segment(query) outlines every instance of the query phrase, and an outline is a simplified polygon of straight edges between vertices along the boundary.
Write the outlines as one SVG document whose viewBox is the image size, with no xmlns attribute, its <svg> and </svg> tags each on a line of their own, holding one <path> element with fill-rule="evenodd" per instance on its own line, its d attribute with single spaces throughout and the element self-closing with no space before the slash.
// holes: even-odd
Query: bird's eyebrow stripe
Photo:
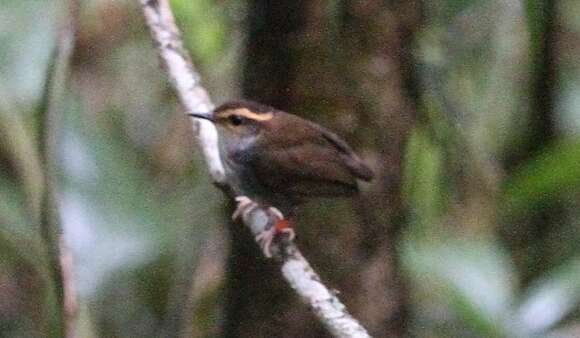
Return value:
<svg viewBox="0 0 580 338">
<path fill-rule="evenodd" d="M 273 113 L 271 112 L 260 114 L 255 113 L 245 108 L 238 108 L 240 109 L 229 110 L 225 112 L 222 116 L 223 118 L 227 118 L 232 115 L 237 115 L 248 118 L 249 119 L 257 121 L 265 121 L 269 120 L 273 118 Z"/>
</svg>

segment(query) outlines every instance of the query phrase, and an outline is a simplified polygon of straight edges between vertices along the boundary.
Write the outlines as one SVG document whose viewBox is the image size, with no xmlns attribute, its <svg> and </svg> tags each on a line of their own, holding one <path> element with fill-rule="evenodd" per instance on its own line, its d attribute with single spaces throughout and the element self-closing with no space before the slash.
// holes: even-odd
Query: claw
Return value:
<svg viewBox="0 0 580 338">
<path fill-rule="evenodd" d="M 272 243 L 276 235 L 277 231 L 275 227 L 271 227 L 271 228 L 263 231 L 255 237 L 256 243 L 257 241 L 259 245 L 263 252 L 265 256 L 265 257 L 270 258 L 272 257 L 271 249 Z"/>
<path fill-rule="evenodd" d="M 232 220 L 236 220 L 241 217 L 243 217 L 249 212 L 250 212 L 258 206 L 257 203 L 256 203 L 246 196 L 239 196 L 235 198 L 235 199 L 238 204 L 236 209 L 232 215 Z"/>
<path fill-rule="evenodd" d="M 267 258 L 271 258 L 272 256 L 271 248 L 272 244 L 276 239 L 280 239 L 280 235 L 287 234 L 289 242 L 295 240 L 295 231 L 289 227 L 289 223 L 285 220 L 281 219 L 273 226 L 268 229 L 263 231 L 255 237 L 256 240 L 259 244 L 264 254 Z"/>
<path fill-rule="evenodd" d="M 296 237 L 294 229 L 290 228 L 285 228 L 281 229 L 277 229 L 277 233 L 283 233 L 288 235 L 288 239 L 289 241 L 293 241 L 295 238 Z"/>
<path fill-rule="evenodd" d="M 280 210 L 274 207 L 269 207 L 268 210 L 271 214 L 277 218 L 276 224 L 258 234 L 255 238 L 266 257 L 271 259 L 272 255 L 271 247 L 274 240 L 281 234 L 287 234 L 288 240 L 292 241 L 295 237 L 295 233 L 293 229 L 289 227 L 289 224 Z M 246 196 L 239 196 L 235 198 L 237 205 L 236 209 L 232 215 L 232 220 L 236 220 L 244 217 L 258 207 L 258 204 Z"/>
<path fill-rule="evenodd" d="M 280 220 L 284 220 L 285 218 L 281 211 L 278 209 L 274 207 L 269 207 L 269 211 L 273 214 Z"/>
</svg>

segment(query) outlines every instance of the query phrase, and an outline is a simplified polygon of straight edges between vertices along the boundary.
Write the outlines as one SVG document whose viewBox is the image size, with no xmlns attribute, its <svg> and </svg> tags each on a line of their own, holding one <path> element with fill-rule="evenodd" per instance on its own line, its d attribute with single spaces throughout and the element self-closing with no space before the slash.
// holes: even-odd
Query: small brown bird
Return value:
<svg viewBox="0 0 580 338">
<path fill-rule="evenodd" d="M 261 204 L 277 208 L 285 215 L 292 216 L 295 208 L 307 198 L 319 197 L 349 196 L 358 192 L 357 178 L 368 182 L 374 177 L 371 170 L 340 137 L 323 127 L 307 120 L 271 107 L 250 101 L 233 101 L 219 106 L 210 114 L 189 114 L 194 117 L 210 120 L 214 123 L 218 131 L 219 152 L 224 165 L 228 182 L 237 195 L 244 196 Z M 288 232 L 293 238 L 293 230 L 283 225 L 277 225 L 269 236 L 265 236 L 263 246 L 266 253 L 274 236 L 280 232 Z"/>
</svg>

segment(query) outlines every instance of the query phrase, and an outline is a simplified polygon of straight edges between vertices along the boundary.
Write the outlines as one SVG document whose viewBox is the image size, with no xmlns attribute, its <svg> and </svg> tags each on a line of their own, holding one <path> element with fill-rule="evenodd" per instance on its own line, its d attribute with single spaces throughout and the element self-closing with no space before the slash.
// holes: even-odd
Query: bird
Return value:
<svg viewBox="0 0 580 338">
<path fill-rule="evenodd" d="M 374 176 L 373 171 L 351 148 L 343 139 L 328 129 L 309 120 L 267 105 L 247 100 L 236 100 L 222 104 L 209 113 L 189 113 L 190 116 L 211 121 L 217 129 L 219 154 L 224 167 L 227 181 L 237 198 L 239 206 L 233 217 L 237 216 L 251 203 L 267 206 L 278 215 L 281 222 L 258 238 L 266 256 L 270 256 L 270 247 L 273 240 L 281 233 L 287 233 L 293 240 L 294 232 L 288 220 L 294 216 L 296 208 L 310 198 L 352 196 L 359 192 L 358 180 L 371 181 Z"/>
</svg>

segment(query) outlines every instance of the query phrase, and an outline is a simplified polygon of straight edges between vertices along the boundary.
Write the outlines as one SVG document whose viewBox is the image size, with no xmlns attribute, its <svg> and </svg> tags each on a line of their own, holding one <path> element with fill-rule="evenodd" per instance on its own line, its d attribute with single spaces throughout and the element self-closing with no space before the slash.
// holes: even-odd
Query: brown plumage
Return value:
<svg viewBox="0 0 580 338">
<path fill-rule="evenodd" d="M 327 129 L 300 117 L 263 105 L 249 101 L 236 101 L 224 104 L 215 109 L 212 119 L 218 128 L 220 149 L 227 173 L 234 188 L 238 193 L 283 209 L 301 202 L 304 198 L 322 196 L 347 196 L 358 192 L 357 179 L 368 181 L 372 179 L 373 173 L 341 138 Z"/>
<path fill-rule="evenodd" d="M 315 196 L 332 196 L 349 195 L 358 191 L 357 178 L 369 181 L 372 177 L 372 172 L 358 157 L 344 141 L 330 131 L 311 122 L 294 115 L 279 111 L 276 118 L 263 122 L 264 126 L 262 133 L 256 142 L 256 155 L 251 162 L 258 180 L 271 189 L 302 197 Z M 270 142 L 271 139 L 276 139 L 276 142 Z"/>
<path fill-rule="evenodd" d="M 272 227 L 256 237 L 267 257 L 271 256 L 270 246 L 277 234 L 286 233 L 291 240 L 295 236 L 289 222 L 279 212 L 292 218 L 295 207 L 308 197 L 350 196 L 358 191 L 357 179 L 368 181 L 372 179 L 373 173 L 369 168 L 340 137 L 328 130 L 310 121 L 265 105 L 249 101 L 234 101 L 222 105 L 215 109 L 211 115 L 201 114 L 190 114 L 194 117 L 208 119 L 214 123 L 218 131 L 219 152 L 229 184 L 237 196 L 238 208 L 234 214 L 234 218 L 244 214 L 255 202 L 268 206 L 278 217 L 278 222 Z"/>
</svg>

